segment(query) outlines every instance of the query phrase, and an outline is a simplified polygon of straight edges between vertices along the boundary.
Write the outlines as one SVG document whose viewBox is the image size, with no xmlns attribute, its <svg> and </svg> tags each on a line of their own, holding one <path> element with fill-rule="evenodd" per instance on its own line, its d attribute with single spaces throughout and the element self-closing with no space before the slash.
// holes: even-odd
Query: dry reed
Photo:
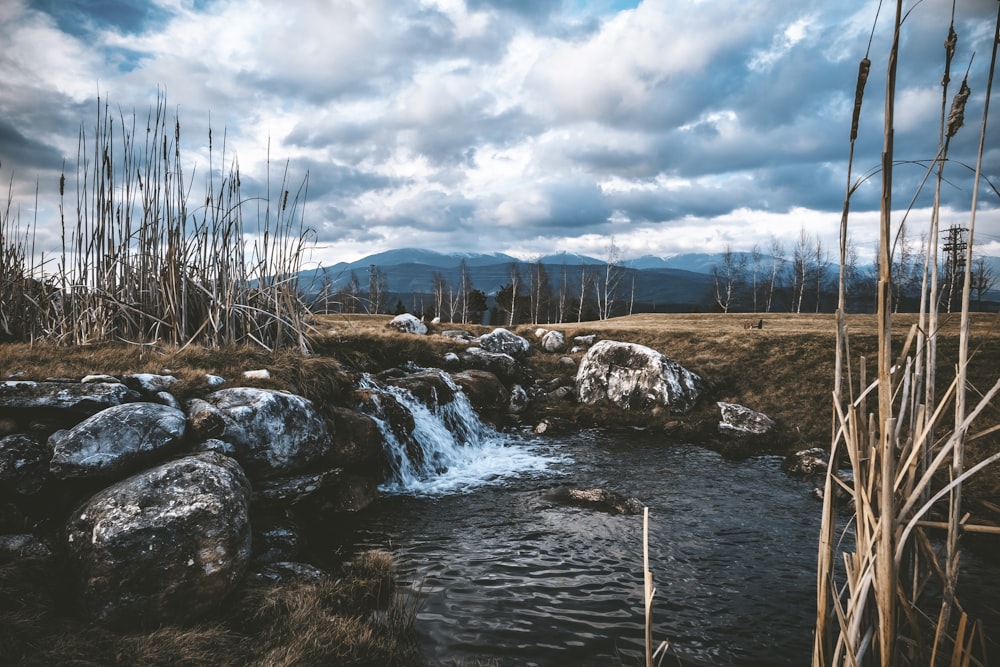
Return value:
<svg viewBox="0 0 1000 667">
<path fill-rule="evenodd" d="M 997 452 L 967 469 L 963 454 L 967 443 L 1000 429 L 996 424 L 972 433 L 976 420 L 1000 392 L 1000 378 L 973 406 L 968 406 L 969 330 L 970 272 L 976 209 L 998 35 L 994 39 L 974 182 L 955 376 L 944 395 L 937 396 L 937 312 L 936 245 L 940 184 L 949 141 L 961 124 L 969 89 L 964 80 L 949 113 L 945 114 L 951 59 L 955 51 L 954 8 L 947 38 L 940 148 L 928 172 L 938 170 L 930 237 L 932 245 L 925 270 L 919 318 L 899 351 L 892 350 L 893 309 L 891 304 L 893 121 L 896 69 L 903 14 L 901 0 L 896 5 L 893 41 L 889 52 L 884 127 L 877 328 L 878 349 L 874 379 L 869 380 L 866 358 L 859 358 L 857 378 L 851 376 L 849 337 L 842 310 L 838 316 L 833 438 L 825 486 L 817 581 L 817 617 L 813 665 L 983 665 L 981 626 L 969 618 L 957 599 L 961 534 L 971 529 L 962 513 L 962 485 L 969 477 L 1000 458 Z M 841 459 L 849 465 L 853 479 L 847 484 L 837 475 Z M 843 514 L 837 509 L 837 491 L 847 493 L 851 501 Z M 928 532 L 943 529 L 943 551 L 937 550 Z M 840 247 L 845 245 L 849 204 L 845 201 Z M 854 111 L 859 112 L 864 81 L 860 75 Z M 947 517 L 947 521 L 926 521 L 925 516 L 936 511 Z M 856 116 L 851 131 L 852 155 L 857 123 Z M 869 399 L 876 405 L 869 413 Z"/>
<path fill-rule="evenodd" d="M 297 274 L 311 234 L 303 224 L 307 179 L 292 193 L 287 163 L 276 193 L 271 191 L 269 158 L 266 195 L 248 199 L 242 192 L 238 162 L 233 156 L 227 170 L 216 171 L 212 132 L 209 128 L 209 166 L 201 200 L 191 200 L 194 175 L 186 176 L 181 155 L 180 118 L 168 116 L 165 96 L 160 95 L 142 124 L 135 114 L 113 113 L 107 101 L 99 99 L 92 137 L 80 129 L 75 173 L 59 176 L 60 247 L 57 258 L 37 259 L 33 241 L 37 220 L 22 229 L 10 193 L 0 215 L 0 326 L 5 340 L 81 345 L 112 341 L 144 345 L 161 342 L 179 346 L 195 343 L 211 346 L 253 344 L 272 350 L 283 346 L 308 351 L 307 309 L 299 295 Z M 221 164 L 229 159 L 223 139 Z"/>
</svg>

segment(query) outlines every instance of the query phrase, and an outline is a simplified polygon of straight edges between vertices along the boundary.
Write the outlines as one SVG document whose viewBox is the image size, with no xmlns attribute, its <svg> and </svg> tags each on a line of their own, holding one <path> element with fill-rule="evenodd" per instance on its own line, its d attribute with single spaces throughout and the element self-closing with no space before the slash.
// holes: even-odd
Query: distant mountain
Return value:
<svg viewBox="0 0 1000 667">
<path fill-rule="evenodd" d="M 564 282 L 568 293 L 574 293 L 584 279 L 580 272 L 597 273 L 605 264 L 604 260 L 573 253 L 550 254 L 529 262 L 501 253 L 448 253 L 416 248 L 401 248 L 371 255 L 350 263 L 341 262 L 330 267 L 304 271 L 300 275 L 300 286 L 307 295 L 315 295 L 325 288 L 331 292 L 346 289 L 354 276 L 362 293 L 367 293 L 370 268 L 375 267 L 385 277 L 391 302 L 415 303 L 433 291 L 434 274 L 440 275 L 453 289 L 460 283 L 460 265 L 464 260 L 474 287 L 491 297 L 511 282 L 511 267 L 516 265 L 526 292 L 530 276 L 540 262 L 546 271 L 552 290 L 557 293 Z M 714 307 L 712 269 L 723 267 L 724 262 L 722 253 L 687 253 L 663 257 L 648 255 L 622 262 L 624 271 L 619 292 L 619 300 L 634 300 L 637 310 L 680 310 L 709 309 Z M 987 262 L 995 275 L 1000 276 L 1000 258 L 988 257 Z M 769 272 L 772 258 L 766 255 L 758 266 L 761 275 Z M 747 271 L 753 265 L 750 253 L 736 252 L 736 260 L 745 260 Z M 1000 288 L 997 283 L 987 298 L 996 299 Z"/>
</svg>

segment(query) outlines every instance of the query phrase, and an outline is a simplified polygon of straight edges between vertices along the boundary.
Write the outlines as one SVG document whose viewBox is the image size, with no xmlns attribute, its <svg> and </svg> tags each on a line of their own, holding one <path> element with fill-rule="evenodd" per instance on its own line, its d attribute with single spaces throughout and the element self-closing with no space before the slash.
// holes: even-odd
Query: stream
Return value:
<svg viewBox="0 0 1000 667">
<path fill-rule="evenodd" d="M 804 665 L 810 662 L 815 611 L 815 566 L 821 504 L 812 494 L 812 483 L 783 473 L 779 456 L 755 456 L 729 461 L 711 450 L 669 442 L 663 435 L 637 431 L 589 431 L 551 438 L 499 434 L 477 423 L 461 427 L 455 440 L 455 409 L 449 408 L 450 431 L 428 435 L 434 463 L 421 472 L 407 471 L 384 486 L 382 498 L 367 511 L 355 537 L 357 548 L 390 549 L 419 607 L 416 626 L 422 650 L 432 665 L 565 666 L 643 664 L 642 515 L 618 515 L 563 503 L 552 496 L 559 487 L 604 488 L 638 499 L 649 508 L 649 561 L 656 591 L 653 604 L 653 644 L 669 641 L 672 664 L 730 666 Z M 974 551 L 963 556 L 963 568 L 976 582 L 972 605 L 991 610 L 996 623 L 1000 589 L 1000 563 Z"/>
</svg>

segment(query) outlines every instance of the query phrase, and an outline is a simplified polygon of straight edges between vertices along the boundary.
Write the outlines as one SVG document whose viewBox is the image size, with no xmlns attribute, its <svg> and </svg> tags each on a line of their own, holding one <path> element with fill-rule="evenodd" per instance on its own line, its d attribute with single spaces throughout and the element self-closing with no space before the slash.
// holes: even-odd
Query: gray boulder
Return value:
<svg viewBox="0 0 1000 667">
<path fill-rule="evenodd" d="M 625 410 L 644 410 L 665 407 L 682 413 L 690 410 L 704 390 L 704 384 L 701 378 L 655 350 L 636 344 L 605 340 L 597 343 L 587 351 L 580 363 L 576 377 L 576 395 L 581 403 L 590 404 L 606 400 Z"/>
<path fill-rule="evenodd" d="M 0 382 L 0 408 L 15 409 L 52 409 L 65 410 L 81 416 L 88 416 L 117 405 L 139 400 L 139 395 L 121 383 L 100 382 L 96 383 L 12 381 Z"/>
<path fill-rule="evenodd" d="M 160 457 L 178 443 L 185 434 L 186 419 L 183 412 L 175 408 L 154 403 L 128 403 L 106 409 L 84 420 L 71 429 L 56 432 L 48 440 L 54 452 L 49 466 L 53 475 L 60 479 L 76 478 L 113 477 Z"/>
<path fill-rule="evenodd" d="M 721 433 L 738 436 L 761 435 L 771 430 L 775 423 L 771 418 L 764 414 L 738 404 L 718 402 L 721 417 L 718 427 Z"/>
<path fill-rule="evenodd" d="M 426 325 L 413 315 L 408 313 L 404 313 L 397 316 L 387 324 L 388 327 L 404 333 L 420 335 L 424 335 L 428 333 L 428 329 Z"/>
<path fill-rule="evenodd" d="M 508 412 L 515 415 L 523 413 L 527 408 L 529 404 L 529 395 L 521 385 L 514 385 L 511 390 L 508 408 Z"/>
<path fill-rule="evenodd" d="M 285 476 L 321 462 L 331 450 L 331 438 L 326 424 L 311 401 L 300 396 L 274 390 L 245 387 L 221 389 L 205 397 L 223 416 L 225 427 L 219 439 L 231 443 L 236 450 L 236 457 L 253 480 Z"/>
<path fill-rule="evenodd" d="M 250 484 L 236 461 L 217 453 L 200 453 L 161 465 L 121 481 L 96 494 L 73 513 L 66 525 L 67 554 L 78 584 L 81 607 L 98 621 L 118 626 L 149 627 L 194 620 L 216 607 L 241 579 L 251 556 L 251 531 L 249 518 Z"/>
<path fill-rule="evenodd" d="M 524 359 L 530 349 L 530 344 L 528 340 L 503 328 L 498 328 L 479 337 L 479 346 L 488 352 L 508 355 L 518 360 Z"/>
<path fill-rule="evenodd" d="M 541 340 L 542 349 L 547 352 L 552 353 L 561 352 L 565 347 L 565 338 L 562 332 L 553 330 L 545 333 Z"/>
</svg>

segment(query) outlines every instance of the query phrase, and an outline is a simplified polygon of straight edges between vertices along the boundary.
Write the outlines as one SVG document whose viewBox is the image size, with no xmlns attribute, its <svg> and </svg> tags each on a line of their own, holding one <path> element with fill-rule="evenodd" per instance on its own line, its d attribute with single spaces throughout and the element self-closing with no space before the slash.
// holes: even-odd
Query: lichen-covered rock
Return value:
<svg viewBox="0 0 1000 667">
<path fill-rule="evenodd" d="M 178 409 L 154 403 L 127 403 L 106 409 L 84 420 L 71 429 L 57 432 L 48 439 L 54 452 L 49 467 L 54 476 L 61 479 L 76 478 L 114 477 L 161 457 L 178 443 L 185 434 L 186 422 L 184 413 Z"/>
<path fill-rule="evenodd" d="M 245 387 L 221 389 L 204 398 L 223 414 L 225 428 L 218 438 L 232 444 L 236 451 L 236 457 L 253 480 L 284 476 L 307 468 L 322 461 L 331 449 L 331 438 L 326 424 L 311 401 L 303 397 L 274 390 Z"/>
<path fill-rule="evenodd" d="M 503 353 L 491 352 L 479 347 L 470 347 L 460 355 L 462 362 L 466 367 L 474 369 L 488 371 L 496 375 L 508 386 L 517 383 L 524 384 L 530 384 L 533 380 L 532 373 L 509 354 Z"/>
<path fill-rule="evenodd" d="M 189 431 L 193 440 L 205 440 L 217 438 L 224 433 L 226 424 L 225 419 L 221 411 L 209 402 L 198 398 L 192 398 L 185 405 Z"/>
<path fill-rule="evenodd" d="M 771 430 L 775 423 L 771 418 L 764 414 L 741 405 L 723 402 L 717 402 L 721 417 L 718 427 L 721 432 L 731 435 L 739 436 L 764 434 Z"/>
<path fill-rule="evenodd" d="M 169 391 L 172 386 L 178 382 L 177 378 L 171 375 L 164 375 L 148 373 L 137 373 L 135 374 L 126 375 L 123 379 L 126 385 L 132 389 L 148 396 L 152 396 L 162 392 Z"/>
<path fill-rule="evenodd" d="M 121 383 L 100 382 L 87 384 L 63 381 L 51 382 L 16 381 L 0 381 L 0 408 L 18 410 L 29 409 L 40 410 L 66 410 L 80 416 L 89 416 L 108 408 L 140 399 L 139 395 Z"/>
<path fill-rule="evenodd" d="M 239 465 L 233 459 L 214 453 L 202 453 L 169 462 L 118 482 L 93 496 L 72 514 L 66 525 L 67 554 L 78 585 L 82 608 L 100 622 L 121 626 L 155 627 L 167 623 L 181 623 L 196 619 L 217 606 L 241 579 L 251 556 L 251 530 L 249 517 L 250 485 Z"/>
<path fill-rule="evenodd" d="M 415 316 L 408 313 L 403 313 L 393 318 L 386 326 L 401 332 L 406 333 L 420 335 L 424 335 L 428 333 L 428 327 Z"/>
<path fill-rule="evenodd" d="M 342 475 L 342 470 L 338 469 L 329 470 L 260 481 L 254 485 L 253 500 L 255 504 L 290 506 L 301 502 L 315 495 L 329 490 L 336 485 Z"/>
<path fill-rule="evenodd" d="M 523 359 L 530 349 L 530 344 L 528 340 L 503 328 L 498 328 L 479 337 L 479 346 L 488 352 L 508 355 L 518 360 Z"/>
<path fill-rule="evenodd" d="M 52 450 L 44 443 L 26 434 L 13 434 L 0 439 L 0 491 L 17 496 L 30 496 L 39 492 L 50 477 L 49 462 L 52 456 Z"/>
<path fill-rule="evenodd" d="M 636 498 L 626 496 L 618 492 L 601 488 L 584 489 L 569 487 L 564 487 L 553 493 L 551 499 L 567 504 L 590 508 L 614 514 L 636 515 L 643 512 L 643 503 Z"/>
<path fill-rule="evenodd" d="M 545 333 L 541 340 L 542 349 L 547 352 L 552 353 L 561 352 L 565 347 L 565 338 L 562 332 L 553 330 Z"/>
<path fill-rule="evenodd" d="M 680 412 L 689 412 L 705 388 L 701 378 L 655 350 L 638 344 L 603 340 L 591 347 L 580 362 L 576 377 L 576 395 L 581 403 L 590 404 L 606 400 L 625 410 L 646 410 L 661 406 Z"/>
</svg>

